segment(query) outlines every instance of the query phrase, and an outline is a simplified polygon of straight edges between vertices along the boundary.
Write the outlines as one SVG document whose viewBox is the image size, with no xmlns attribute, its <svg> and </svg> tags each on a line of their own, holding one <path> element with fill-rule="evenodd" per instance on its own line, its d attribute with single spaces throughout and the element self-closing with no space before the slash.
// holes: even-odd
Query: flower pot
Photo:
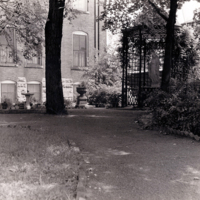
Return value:
<svg viewBox="0 0 200 200">
<path fill-rule="evenodd" d="M 16 109 L 15 106 L 11 106 L 11 110 L 15 110 Z"/>
<path fill-rule="evenodd" d="M 78 95 L 77 102 L 77 106 L 75 107 L 85 107 L 85 106 L 87 103 L 87 96 L 86 98 L 85 94 L 87 91 L 88 90 L 84 87 L 77 87 L 76 91 L 77 89 L 77 93 L 81 94 L 80 95 L 79 97 Z"/>
<path fill-rule="evenodd" d="M 21 104 L 18 104 L 19 109 L 24 109 L 24 103 L 19 103 Z"/>
<path fill-rule="evenodd" d="M 5 101 L 4 103 L 0 104 L 2 105 L 2 109 L 7 109 L 8 105 Z"/>
<path fill-rule="evenodd" d="M 81 95 L 85 94 L 87 91 L 87 89 L 83 87 L 77 87 L 76 91 L 77 89 L 77 93 L 79 93 Z"/>
<path fill-rule="evenodd" d="M 72 104 L 72 108 L 75 108 L 76 104 L 74 101 Z"/>
</svg>

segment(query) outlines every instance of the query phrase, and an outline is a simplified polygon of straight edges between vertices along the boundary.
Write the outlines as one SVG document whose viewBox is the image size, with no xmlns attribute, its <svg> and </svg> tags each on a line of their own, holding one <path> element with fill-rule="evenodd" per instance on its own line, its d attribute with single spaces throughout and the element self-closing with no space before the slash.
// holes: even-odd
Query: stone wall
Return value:
<svg viewBox="0 0 200 200">
<path fill-rule="evenodd" d="M 95 4 L 94 6 L 94 1 L 89 1 L 89 7 L 88 12 L 82 13 L 83 14 L 78 14 L 76 19 L 72 20 L 72 21 L 71 25 L 67 19 L 64 20 L 63 27 L 62 50 L 61 60 L 62 62 L 62 77 L 65 78 L 69 78 L 73 79 L 73 82 L 79 82 L 83 79 L 82 76 L 84 72 L 87 68 L 79 69 L 74 69 L 73 66 L 73 34 L 75 31 L 79 31 L 83 32 L 87 34 L 87 55 L 88 67 L 92 66 L 94 63 L 94 57 L 97 56 L 98 52 L 98 43 L 99 45 L 100 51 L 104 51 L 105 48 L 107 44 L 107 35 L 106 31 L 102 31 L 102 28 L 103 22 L 97 22 L 96 19 L 98 13 L 96 11 L 96 17 L 94 14 Z M 98 36 L 98 23 L 100 23 L 99 33 L 99 37 Z M 103 10 L 101 6 L 100 11 Z M 96 28 L 95 30 L 95 25 L 93 24 L 96 24 Z"/>
</svg>

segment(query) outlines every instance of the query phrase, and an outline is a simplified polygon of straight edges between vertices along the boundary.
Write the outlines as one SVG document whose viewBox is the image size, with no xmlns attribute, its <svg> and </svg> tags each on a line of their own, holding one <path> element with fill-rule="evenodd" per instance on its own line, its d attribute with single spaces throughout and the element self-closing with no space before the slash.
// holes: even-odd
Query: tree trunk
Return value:
<svg viewBox="0 0 200 200">
<path fill-rule="evenodd" d="M 62 114 L 66 113 L 64 103 L 62 83 L 61 74 L 61 45 L 62 37 L 63 15 L 63 11 L 65 3 L 65 0 L 49 0 L 49 10 L 48 17 L 45 28 L 45 40 L 46 62 L 46 68 L 45 72 L 46 78 L 46 112 L 49 114 Z"/>
<path fill-rule="evenodd" d="M 170 77 L 171 69 L 173 66 L 172 67 L 172 62 L 174 39 L 174 29 L 176 21 L 176 13 L 178 5 L 177 2 L 179 0 L 170 0 L 170 10 L 169 17 L 167 21 L 166 29 L 167 33 L 166 40 L 165 53 L 163 70 L 162 74 L 162 78 L 161 89 L 167 92 L 169 91 Z"/>
</svg>

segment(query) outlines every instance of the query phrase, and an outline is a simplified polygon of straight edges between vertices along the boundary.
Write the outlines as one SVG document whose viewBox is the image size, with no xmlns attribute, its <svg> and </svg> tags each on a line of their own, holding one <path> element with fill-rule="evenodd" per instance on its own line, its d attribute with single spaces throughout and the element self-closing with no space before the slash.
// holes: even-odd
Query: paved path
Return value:
<svg viewBox="0 0 200 200">
<path fill-rule="evenodd" d="M 200 200 L 200 143 L 188 138 L 171 135 L 164 135 L 156 131 L 142 130 L 136 122 L 135 124 L 135 119 L 142 111 L 94 109 L 83 110 L 79 110 L 70 110 L 68 116 L 53 116 L 37 114 L 5 115 L 0 115 L 0 121 L 4 124 L 12 122 L 12 124 L 19 123 L 29 125 L 33 128 L 49 131 L 50 134 L 60 131 L 64 133 L 79 146 L 83 156 L 84 161 L 82 174 L 87 176 L 81 177 L 81 182 L 85 183 L 85 188 L 80 194 L 79 199 L 100 200 L 196 200 Z"/>
</svg>

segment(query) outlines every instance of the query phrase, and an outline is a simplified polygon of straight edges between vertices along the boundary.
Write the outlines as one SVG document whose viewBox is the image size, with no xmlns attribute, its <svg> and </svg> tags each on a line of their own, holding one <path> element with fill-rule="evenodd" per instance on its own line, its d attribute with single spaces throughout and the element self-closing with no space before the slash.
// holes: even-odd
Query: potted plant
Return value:
<svg viewBox="0 0 200 200">
<path fill-rule="evenodd" d="M 75 108 L 76 107 L 76 103 L 77 101 L 75 97 L 73 97 L 72 106 L 72 108 Z"/>
<path fill-rule="evenodd" d="M 16 104 L 14 102 L 11 107 L 12 111 L 13 110 L 17 109 L 15 108 Z"/>
<path fill-rule="evenodd" d="M 2 109 L 7 109 L 8 106 L 5 100 L 2 104 L 1 102 Z"/>
<path fill-rule="evenodd" d="M 67 107 L 67 109 L 72 107 L 72 101 L 69 99 L 64 99 L 64 104 L 66 109 Z"/>
<path fill-rule="evenodd" d="M 0 104 L 2 105 L 2 109 L 6 109 L 11 108 L 12 104 L 11 100 L 8 98 L 4 97 L 2 101 L 4 103 Z"/>
<path fill-rule="evenodd" d="M 35 97 L 32 97 L 30 103 L 31 109 L 37 109 L 38 108 L 40 103 L 37 101 Z"/>
<path fill-rule="evenodd" d="M 17 109 L 24 109 L 25 105 L 25 102 L 19 102 L 15 105 L 17 105 Z"/>
</svg>

